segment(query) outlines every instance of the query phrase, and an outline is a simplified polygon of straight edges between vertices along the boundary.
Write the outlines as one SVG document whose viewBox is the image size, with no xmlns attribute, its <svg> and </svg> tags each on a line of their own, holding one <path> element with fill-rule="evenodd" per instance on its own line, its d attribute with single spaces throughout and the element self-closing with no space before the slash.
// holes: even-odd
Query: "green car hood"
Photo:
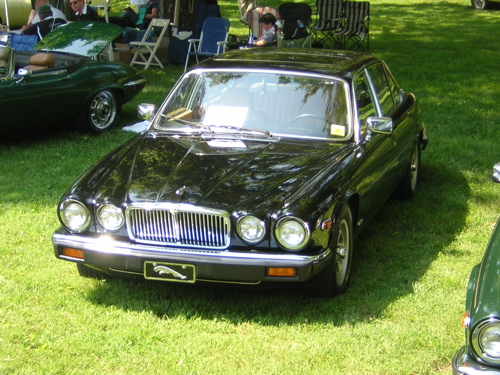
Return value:
<svg viewBox="0 0 500 375">
<path fill-rule="evenodd" d="M 69 53 L 89 57 L 93 57 L 99 54 L 118 36 L 123 32 L 123 29 L 117 25 L 100 22 L 79 21 L 66 24 L 57 28 L 42 39 L 35 47 L 35 51 L 45 51 Z"/>
</svg>

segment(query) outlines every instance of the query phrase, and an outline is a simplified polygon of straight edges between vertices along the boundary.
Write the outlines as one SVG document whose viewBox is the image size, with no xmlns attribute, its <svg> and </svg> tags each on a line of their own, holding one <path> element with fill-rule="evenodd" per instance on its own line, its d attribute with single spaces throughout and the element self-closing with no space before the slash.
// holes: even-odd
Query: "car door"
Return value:
<svg viewBox="0 0 500 375">
<path fill-rule="evenodd" d="M 24 129 L 31 129 L 46 125 L 56 121 L 62 121 L 68 119 L 68 115 L 74 112 L 72 108 L 74 96 L 73 83 L 70 75 L 65 68 L 53 68 L 33 72 L 24 76 L 16 76 L 11 80 L 3 81 L 0 97 L 3 121 L 7 126 L 15 126 L 17 131 Z M 72 105 L 66 105 L 63 103 L 72 103 Z"/>
<path fill-rule="evenodd" d="M 361 165 L 356 174 L 356 188 L 360 197 L 360 207 L 359 218 L 361 222 L 369 220 L 390 195 L 401 179 L 397 160 L 402 151 L 396 133 L 388 134 L 380 134 L 371 132 L 368 128 L 367 119 L 371 117 L 392 117 L 396 112 L 396 108 L 400 105 L 398 97 L 394 95 L 396 89 L 391 86 L 385 66 L 379 62 L 369 66 L 358 73 L 354 78 L 354 96 L 356 104 L 360 143 L 362 148 L 360 155 Z M 394 123 L 400 124 L 399 118 L 393 118 Z"/>
</svg>

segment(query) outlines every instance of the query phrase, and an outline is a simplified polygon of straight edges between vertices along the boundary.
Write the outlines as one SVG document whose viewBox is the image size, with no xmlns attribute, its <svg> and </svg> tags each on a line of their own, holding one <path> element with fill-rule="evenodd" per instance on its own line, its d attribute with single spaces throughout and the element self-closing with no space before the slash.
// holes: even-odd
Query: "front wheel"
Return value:
<svg viewBox="0 0 500 375">
<path fill-rule="evenodd" d="M 84 106 L 78 121 L 78 129 L 82 131 L 90 131 L 96 133 L 101 133 L 109 129 L 118 123 L 121 115 L 121 101 L 118 94 L 111 90 L 104 90 L 94 95 Z"/>
<path fill-rule="evenodd" d="M 479 10 L 483 10 L 488 9 L 489 4 L 488 0 L 471 0 L 471 4 L 472 8 Z"/>
<path fill-rule="evenodd" d="M 308 294 L 319 297 L 333 297 L 341 294 L 346 291 L 350 277 L 354 243 L 353 238 L 353 219 L 351 209 L 347 203 L 343 208 L 337 222 L 336 227 L 331 240 L 330 248 L 333 254 L 332 260 L 322 273 L 312 280 L 308 286 Z"/>
</svg>

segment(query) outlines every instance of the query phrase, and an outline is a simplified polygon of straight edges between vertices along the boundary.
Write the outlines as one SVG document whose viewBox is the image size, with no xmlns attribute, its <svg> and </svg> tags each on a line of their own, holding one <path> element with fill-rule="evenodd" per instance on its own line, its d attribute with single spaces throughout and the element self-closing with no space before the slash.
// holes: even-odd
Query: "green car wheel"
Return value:
<svg viewBox="0 0 500 375">
<path fill-rule="evenodd" d="M 109 129 L 118 123 L 121 115 L 121 101 L 119 95 L 113 91 L 109 90 L 103 90 L 95 95 L 87 102 L 82 110 L 78 124 L 79 131 L 90 131 L 96 133 L 101 133 Z"/>
</svg>

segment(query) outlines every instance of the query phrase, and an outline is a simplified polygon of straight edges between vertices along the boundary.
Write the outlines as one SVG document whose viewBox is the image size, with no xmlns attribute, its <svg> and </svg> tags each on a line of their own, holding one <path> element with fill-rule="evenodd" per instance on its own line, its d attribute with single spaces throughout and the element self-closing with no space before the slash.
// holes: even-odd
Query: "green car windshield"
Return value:
<svg viewBox="0 0 500 375">
<path fill-rule="evenodd" d="M 276 72 L 220 71 L 200 71 L 196 70 L 185 75 L 162 108 L 155 124 L 155 129 L 169 132 L 190 133 L 240 131 L 261 131 L 276 136 L 287 137 L 344 140 L 351 136 L 350 116 L 347 86 L 342 80 L 330 77 L 323 77 Z"/>
</svg>

